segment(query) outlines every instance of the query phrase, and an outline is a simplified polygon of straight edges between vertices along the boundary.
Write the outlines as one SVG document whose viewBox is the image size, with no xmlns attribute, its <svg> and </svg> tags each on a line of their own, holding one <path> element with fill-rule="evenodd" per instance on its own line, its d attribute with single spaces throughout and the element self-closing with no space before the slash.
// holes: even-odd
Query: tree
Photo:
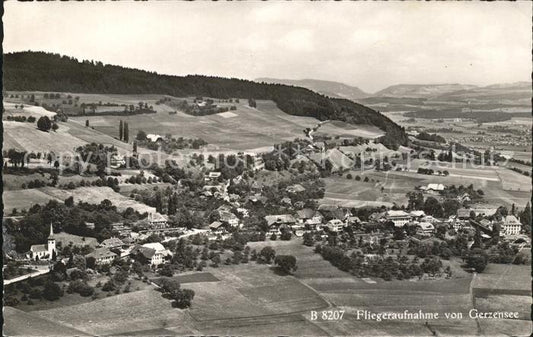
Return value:
<svg viewBox="0 0 533 337">
<path fill-rule="evenodd" d="M 124 134 L 123 139 L 124 137 L 123 141 L 127 143 L 129 142 L 129 126 L 127 122 L 124 122 L 124 128 L 123 132 Z"/>
<path fill-rule="evenodd" d="M 282 272 L 289 274 L 297 270 L 297 262 L 295 257 L 291 255 L 278 255 L 277 257 L 276 255 L 274 262 Z"/>
<path fill-rule="evenodd" d="M 303 236 L 303 244 L 307 246 L 312 247 L 314 245 L 314 241 L 313 234 L 308 232 L 305 232 Z"/>
<path fill-rule="evenodd" d="M 58 284 L 55 283 L 50 280 L 49 281 L 45 283 L 42 293 L 42 297 L 50 301 L 54 301 L 58 299 L 62 296 L 63 296 L 63 291 Z"/>
<path fill-rule="evenodd" d="M 408 209 L 413 210 L 418 210 L 422 208 L 424 204 L 424 198 L 422 193 L 418 191 L 410 191 L 412 192 L 408 192 L 406 196 L 408 197 Z"/>
<path fill-rule="evenodd" d="M 52 125 L 52 129 L 53 131 L 57 131 L 58 127 L 59 128 L 58 124 L 54 122 Z"/>
<path fill-rule="evenodd" d="M 439 202 L 436 198 L 432 197 L 428 197 L 425 202 L 423 208 L 423 209 L 425 213 L 439 218 L 443 216 L 443 209 Z"/>
<path fill-rule="evenodd" d="M 195 293 L 193 290 L 189 289 L 184 289 L 175 294 L 177 295 L 173 297 L 174 301 L 174 305 L 179 308 L 187 308 L 191 306 Z"/>
<path fill-rule="evenodd" d="M 37 126 L 39 130 L 47 132 L 52 128 L 52 123 L 50 119 L 46 116 L 41 116 L 37 122 Z"/>
<path fill-rule="evenodd" d="M 123 122 L 124 121 L 120 120 L 119 125 L 119 140 L 123 140 L 123 126 L 124 128 Z"/>
<path fill-rule="evenodd" d="M 457 214 L 457 210 L 461 207 L 461 205 L 458 200 L 452 199 L 448 199 L 443 202 L 442 206 L 443 210 L 443 215 L 445 216 L 449 216 Z"/>
<path fill-rule="evenodd" d="M 73 196 L 68 197 L 70 198 L 65 199 L 65 201 L 64 202 L 67 207 L 71 207 L 74 206 L 74 200 Z"/>
<path fill-rule="evenodd" d="M 260 261 L 265 263 L 270 264 L 272 260 L 273 260 L 276 254 L 274 249 L 272 247 L 268 246 L 266 246 L 260 251 L 259 256 Z"/>
<path fill-rule="evenodd" d="M 146 132 L 142 131 L 144 130 L 139 130 L 136 137 L 136 140 L 140 141 L 144 141 L 147 140 L 147 136 Z"/>
<path fill-rule="evenodd" d="M 528 202 L 524 210 L 519 214 L 520 220 L 520 221 L 524 227 L 524 229 L 527 233 L 531 232 L 531 228 L 532 222 L 531 224 L 532 219 L 531 206 L 529 202 Z"/>
<path fill-rule="evenodd" d="M 88 118 L 85 122 L 85 126 L 87 127 L 91 126 L 90 125 Z"/>
<path fill-rule="evenodd" d="M 466 262 L 468 267 L 473 268 L 476 272 L 480 273 L 483 272 L 487 265 L 488 259 L 487 255 L 486 254 L 482 249 L 476 248 L 470 251 L 466 258 Z"/>
<path fill-rule="evenodd" d="M 172 277 L 173 275 L 173 271 L 170 265 L 168 264 L 166 264 L 158 271 L 159 275 L 163 276 Z"/>
</svg>

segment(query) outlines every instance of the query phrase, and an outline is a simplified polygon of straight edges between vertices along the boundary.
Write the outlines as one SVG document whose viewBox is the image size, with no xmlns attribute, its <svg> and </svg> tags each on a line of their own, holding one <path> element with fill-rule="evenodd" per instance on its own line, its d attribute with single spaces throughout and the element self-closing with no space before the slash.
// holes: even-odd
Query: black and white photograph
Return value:
<svg viewBox="0 0 533 337">
<path fill-rule="evenodd" d="M 530 336 L 532 332 L 531 204 L 532 198 L 532 2 L 526 1 L 56 1 L 4 1 L 2 19 L 2 184 L 3 336 Z"/>
</svg>

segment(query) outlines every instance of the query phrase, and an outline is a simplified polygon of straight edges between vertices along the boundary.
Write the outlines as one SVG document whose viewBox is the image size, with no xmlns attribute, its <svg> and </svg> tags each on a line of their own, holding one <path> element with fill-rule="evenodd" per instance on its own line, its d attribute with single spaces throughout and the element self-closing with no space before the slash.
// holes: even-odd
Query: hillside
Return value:
<svg viewBox="0 0 533 337">
<path fill-rule="evenodd" d="M 51 91 L 85 93 L 142 94 L 165 94 L 177 97 L 202 96 L 217 98 L 229 98 L 233 97 L 272 100 L 284 112 L 292 115 L 314 117 L 320 120 L 339 120 L 354 124 L 365 124 L 377 126 L 386 133 L 382 140 L 384 144 L 394 147 L 405 144 L 408 140 L 404 130 L 388 118 L 372 109 L 345 99 L 331 99 L 304 88 L 275 84 L 265 84 L 244 80 L 192 75 L 186 77 L 162 75 L 156 73 L 110 65 L 105 65 L 100 62 L 88 61 L 81 62 L 74 58 L 41 52 L 18 52 L 4 55 L 4 85 L 6 90 L 31 91 Z"/>
<path fill-rule="evenodd" d="M 400 84 L 396 85 L 390 86 L 377 92 L 372 96 L 389 97 L 406 97 L 421 98 L 425 97 L 427 98 L 441 95 L 452 92 L 476 88 L 477 86 L 460 84 Z"/>
<path fill-rule="evenodd" d="M 353 100 L 371 96 L 357 87 L 347 85 L 339 82 L 310 79 L 296 80 L 285 79 L 265 78 L 256 78 L 255 82 L 263 82 L 273 84 L 281 84 L 306 88 L 316 92 L 331 97 Z"/>
</svg>

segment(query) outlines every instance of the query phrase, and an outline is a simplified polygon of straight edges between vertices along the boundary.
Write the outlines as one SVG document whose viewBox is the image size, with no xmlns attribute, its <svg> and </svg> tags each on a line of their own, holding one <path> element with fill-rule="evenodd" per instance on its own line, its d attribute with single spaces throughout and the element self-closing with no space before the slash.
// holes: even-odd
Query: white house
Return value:
<svg viewBox="0 0 533 337">
<path fill-rule="evenodd" d="M 522 225 L 518 219 L 513 215 L 507 215 L 503 220 L 503 222 L 501 228 L 501 232 L 505 235 L 516 235 L 520 234 L 521 229 Z"/>
<path fill-rule="evenodd" d="M 333 219 L 329 221 L 328 221 L 325 227 L 327 227 L 330 232 L 336 232 L 341 231 L 344 226 L 344 222 L 338 219 Z"/>
<path fill-rule="evenodd" d="M 139 247 L 139 251 L 149 260 L 151 265 L 158 265 L 164 263 L 166 256 L 170 256 L 171 252 L 166 249 L 161 243 L 157 242 L 153 243 L 148 243 L 143 245 Z"/>
</svg>

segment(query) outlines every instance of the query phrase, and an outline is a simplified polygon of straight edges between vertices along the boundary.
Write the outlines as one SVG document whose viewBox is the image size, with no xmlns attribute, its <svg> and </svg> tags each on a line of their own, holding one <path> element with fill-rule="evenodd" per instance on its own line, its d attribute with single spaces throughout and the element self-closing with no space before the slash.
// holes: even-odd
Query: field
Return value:
<svg viewBox="0 0 533 337">
<path fill-rule="evenodd" d="M 80 201 L 94 203 L 99 203 L 105 199 L 109 200 L 120 210 L 124 210 L 129 207 L 142 213 L 147 212 L 152 213 L 156 213 L 155 208 L 145 205 L 118 193 L 114 192 L 110 187 L 80 187 L 73 190 L 63 190 L 52 187 L 44 187 L 38 189 L 16 190 L 4 191 L 3 197 L 4 201 L 4 210 L 9 213 L 15 208 L 20 211 L 22 209 L 27 209 L 34 204 L 44 204 L 51 200 L 57 200 L 61 202 L 72 196 L 75 202 Z"/>
<path fill-rule="evenodd" d="M 409 171 L 397 171 L 393 170 L 385 172 L 370 170 L 363 171 L 357 170 L 349 172 L 354 179 L 347 179 L 346 174 L 342 177 L 335 175 L 324 179 L 326 186 L 325 196 L 320 203 L 340 205 L 347 207 L 379 206 L 384 205 L 388 206 L 405 204 L 407 202 L 406 193 L 413 190 L 417 186 L 421 186 L 433 183 L 441 183 L 445 185 L 473 185 L 475 189 L 482 189 L 484 193 L 484 202 L 495 207 L 503 205 L 510 207 L 513 203 L 520 207 L 524 207 L 531 197 L 531 178 L 520 174 L 503 167 L 475 167 L 469 164 L 436 162 L 415 159 L 410 162 Z M 449 176 L 427 175 L 415 173 L 419 167 L 430 168 L 441 171 L 448 170 Z M 360 176 L 361 181 L 356 181 L 355 176 Z M 370 182 L 363 182 L 365 177 L 369 178 Z"/>
<path fill-rule="evenodd" d="M 136 331 L 165 328 L 171 326 L 179 328 L 179 334 L 191 334 L 195 332 L 186 327 L 187 317 L 183 311 L 171 307 L 170 301 L 163 299 L 161 293 L 152 289 L 148 289 L 105 298 L 73 306 L 69 306 L 33 312 L 44 318 L 56 321 L 66 326 L 73 327 L 92 335 L 125 334 Z"/>
<path fill-rule="evenodd" d="M 3 313 L 4 322 L 3 329 L 3 334 L 6 336 L 41 336 L 45 335 L 52 336 L 84 336 L 89 334 L 63 324 L 58 323 L 55 318 L 47 319 L 34 314 L 25 312 L 11 307 L 5 307 Z"/>
<path fill-rule="evenodd" d="M 313 249 L 302 245 L 300 239 L 288 241 L 275 241 L 252 243 L 251 247 L 258 250 L 265 245 L 270 245 L 276 250 L 277 254 L 293 254 L 298 260 L 298 270 L 294 273 L 295 277 L 316 291 L 323 297 L 335 308 L 346 310 L 345 319 L 339 322 L 316 321 L 315 324 L 330 335 L 360 335 L 364 336 L 391 335 L 431 335 L 431 331 L 424 325 L 424 321 L 384 321 L 380 322 L 357 320 L 354 314 L 356 310 L 369 310 L 373 312 L 401 312 L 405 310 L 443 313 L 449 311 L 467 313 L 472 307 L 469 291 L 471 275 L 463 272 L 459 273 L 449 280 L 419 281 L 415 282 L 407 281 L 394 281 L 386 282 L 380 279 L 359 279 L 334 267 L 317 254 L 313 253 Z M 431 328 L 436 330 L 440 333 L 454 335 L 475 334 L 477 330 L 475 322 L 469 319 L 452 321 L 443 318 L 430 322 Z"/>
<path fill-rule="evenodd" d="M 319 120 L 309 117 L 303 117 L 288 115 L 277 108 L 272 101 L 257 101 L 257 108 L 250 108 L 243 99 L 240 103 L 235 103 L 237 110 L 219 114 L 195 117 L 179 112 L 173 115 L 169 115 L 165 105 L 153 105 L 158 113 L 132 116 L 105 116 L 71 117 L 71 119 L 83 124 L 87 118 L 92 127 L 114 137 L 118 137 L 118 124 L 121 119 L 129 123 L 130 135 L 135 135 L 138 130 L 163 135 L 168 133 L 176 137 L 201 138 L 205 140 L 210 144 L 209 150 L 253 150 L 303 136 L 303 130 L 308 127 L 315 127 Z M 337 125 L 327 123 L 327 130 L 330 135 L 346 135 L 373 138 L 379 136 L 381 131 L 374 127 L 361 125 L 353 126 L 342 124 Z M 105 95 L 106 101 L 117 102 L 122 102 L 134 100 L 138 102 L 143 98 L 130 95 Z M 87 99 L 90 95 L 84 95 Z"/>
</svg>

